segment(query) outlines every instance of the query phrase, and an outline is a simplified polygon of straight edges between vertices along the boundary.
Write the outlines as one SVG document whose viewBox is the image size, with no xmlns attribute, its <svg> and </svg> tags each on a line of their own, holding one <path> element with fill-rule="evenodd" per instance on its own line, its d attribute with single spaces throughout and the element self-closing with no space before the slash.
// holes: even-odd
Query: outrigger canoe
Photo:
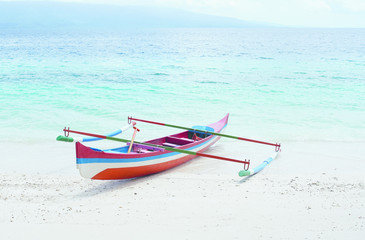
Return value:
<svg viewBox="0 0 365 240">
<path fill-rule="evenodd" d="M 76 142 L 76 158 L 77 166 L 82 177 L 103 180 L 135 178 L 160 172 L 182 164 L 196 157 L 198 155 L 190 155 L 182 153 L 169 151 L 163 148 L 153 147 L 147 145 L 134 143 L 130 153 L 128 154 L 129 143 L 125 146 L 118 148 L 102 150 L 86 146 L 80 142 Z M 184 131 L 175 134 L 147 141 L 145 143 L 187 150 L 197 152 L 203 152 L 220 139 L 220 136 L 208 134 L 199 133 L 191 131 Z M 220 133 L 227 125 L 229 114 L 217 122 L 206 126 L 204 130 Z"/>
<path fill-rule="evenodd" d="M 156 173 L 178 166 L 198 156 L 199 156 L 240 163 L 244 165 L 244 170 L 239 172 L 239 176 L 247 176 L 255 174 L 260 171 L 270 163 L 276 157 L 281 145 L 267 142 L 223 134 L 222 130 L 227 126 L 229 115 L 228 113 L 224 118 L 207 126 L 194 126 L 190 128 L 168 124 L 133 118 L 129 117 L 128 120 L 129 125 L 106 136 L 95 134 L 76 131 L 64 128 L 65 136 L 57 136 L 57 141 L 76 142 L 76 163 L 81 175 L 85 178 L 103 180 L 126 179 L 139 177 Z M 262 144 L 270 145 L 275 147 L 276 152 L 259 166 L 255 168 L 249 168 L 250 164 L 250 160 L 239 160 L 202 153 L 219 140 L 221 137 L 225 137 Z M 143 142 L 133 141 L 138 130 L 132 120 L 187 130 L 175 134 Z M 80 142 L 94 141 L 103 139 L 117 141 L 126 143 L 126 145 L 121 147 L 110 149 L 100 149 L 86 146 Z M 132 140 L 113 137 L 133 127 L 134 129 Z M 69 133 L 73 133 L 91 136 L 94 138 L 73 138 L 69 137 Z"/>
</svg>

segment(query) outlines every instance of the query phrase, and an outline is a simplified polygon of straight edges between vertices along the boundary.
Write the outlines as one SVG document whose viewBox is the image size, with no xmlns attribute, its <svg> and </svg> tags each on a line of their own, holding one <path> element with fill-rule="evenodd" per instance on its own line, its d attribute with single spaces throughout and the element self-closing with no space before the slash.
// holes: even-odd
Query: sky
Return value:
<svg viewBox="0 0 365 240">
<path fill-rule="evenodd" d="M 162 7 L 175 8 L 194 12 L 240 19 L 244 20 L 277 24 L 287 26 L 310 27 L 357 27 L 365 28 L 365 0 L 36 0 L 39 1 L 47 1 L 93 3 L 99 3 L 125 5 Z M 20 1 L 18 0 L 0 0 L 1 1 Z"/>
</svg>

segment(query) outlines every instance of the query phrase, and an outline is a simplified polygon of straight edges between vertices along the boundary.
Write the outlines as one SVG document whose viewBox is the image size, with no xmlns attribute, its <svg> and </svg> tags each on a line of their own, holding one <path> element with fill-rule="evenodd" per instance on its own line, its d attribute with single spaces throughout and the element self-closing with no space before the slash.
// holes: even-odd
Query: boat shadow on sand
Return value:
<svg viewBox="0 0 365 240">
<path fill-rule="evenodd" d="M 169 182 L 173 182 L 174 177 L 169 174 L 177 175 L 175 174 L 184 172 L 184 169 L 188 169 L 191 171 L 198 169 L 204 169 L 206 165 L 199 166 L 202 164 L 198 161 L 190 161 L 183 164 L 170 169 L 165 170 L 165 171 L 152 174 L 135 178 L 119 180 L 97 180 L 83 179 L 80 181 L 84 181 L 86 187 L 82 187 L 78 193 L 74 195 L 75 198 L 79 197 L 84 198 L 92 197 L 101 194 L 105 194 L 110 192 L 119 190 L 124 189 L 128 189 L 143 188 L 147 186 L 154 188 L 156 184 L 153 182 L 163 179 Z M 90 181 L 92 186 L 89 185 Z"/>
<path fill-rule="evenodd" d="M 130 188 L 131 189 L 135 187 L 135 185 L 139 185 L 147 182 L 150 180 L 151 176 L 145 176 L 143 177 L 120 180 L 107 180 L 94 182 L 92 185 L 81 189 L 78 193 L 73 196 L 76 198 L 86 198 L 95 196 L 100 194 L 104 194 L 122 189 L 126 189 Z M 89 181 L 86 178 L 85 181 Z"/>
<path fill-rule="evenodd" d="M 103 181 L 95 180 L 84 179 L 81 181 L 85 181 L 84 187 L 82 187 L 79 192 L 73 196 L 76 198 L 87 198 L 95 196 L 109 193 L 115 191 L 122 190 L 136 190 L 137 187 L 140 188 L 146 187 L 147 185 L 154 186 L 153 182 L 158 180 L 160 178 L 166 179 L 170 179 L 170 174 L 178 172 L 179 173 L 184 173 L 184 170 L 188 169 L 188 170 L 193 172 L 197 169 L 203 170 L 209 162 L 194 161 L 190 161 L 181 166 L 177 166 L 172 169 L 169 169 L 165 171 L 149 175 L 136 178 L 119 180 L 101 180 Z M 248 176 L 236 180 L 236 184 L 241 184 L 249 182 L 256 174 Z M 223 180 L 220 177 L 219 180 Z M 91 180 L 91 184 L 87 184 L 90 182 Z M 201 179 L 201 176 L 198 178 Z"/>
<path fill-rule="evenodd" d="M 244 177 L 242 179 L 237 182 L 240 184 L 245 183 L 251 180 L 251 178 L 255 176 L 256 175 L 252 175 Z"/>
</svg>

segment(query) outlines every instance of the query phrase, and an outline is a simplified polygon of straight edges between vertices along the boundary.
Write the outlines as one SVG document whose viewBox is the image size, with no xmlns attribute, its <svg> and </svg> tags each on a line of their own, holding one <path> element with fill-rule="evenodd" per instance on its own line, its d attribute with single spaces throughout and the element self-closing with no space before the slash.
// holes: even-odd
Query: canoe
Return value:
<svg viewBox="0 0 365 240">
<path fill-rule="evenodd" d="M 132 151 L 127 154 L 130 142 L 120 148 L 108 149 L 103 150 L 86 146 L 80 142 L 76 142 L 76 163 L 82 177 L 101 180 L 125 179 L 139 177 L 156 173 L 178 166 L 196 157 L 196 155 L 189 155 L 182 153 L 169 151 L 162 148 L 143 145 L 143 143 L 133 144 Z M 205 134 L 201 132 L 195 132 L 190 130 L 163 137 L 147 141 L 144 143 L 170 147 L 197 152 L 203 152 L 220 139 L 220 136 L 209 134 Z M 224 118 L 207 126 L 194 126 L 193 129 L 199 129 L 217 133 L 221 132 L 227 125 L 229 113 Z"/>
</svg>

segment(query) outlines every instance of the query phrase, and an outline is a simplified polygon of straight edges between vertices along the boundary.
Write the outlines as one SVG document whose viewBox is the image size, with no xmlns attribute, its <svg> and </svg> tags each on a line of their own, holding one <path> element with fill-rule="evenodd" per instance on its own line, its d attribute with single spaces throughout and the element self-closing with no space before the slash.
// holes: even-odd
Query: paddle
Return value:
<svg viewBox="0 0 365 240">
<path fill-rule="evenodd" d="M 271 146 L 275 146 L 275 150 L 278 151 L 280 150 L 281 145 L 277 143 L 276 144 L 252 139 L 244 138 L 236 136 L 228 135 L 220 133 L 202 130 L 191 128 L 180 126 L 163 123 L 156 122 L 152 121 L 145 120 L 128 117 L 128 121 L 130 122 L 132 120 L 148 123 L 175 128 L 183 129 L 186 130 L 190 130 L 207 134 L 217 135 L 218 136 L 236 139 L 246 141 L 262 144 L 271 145 Z"/>
<path fill-rule="evenodd" d="M 177 152 L 186 154 L 199 156 L 204 157 L 217 159 L 227 161 L 235 162 L 244 164 L 244 169 L 248 169 L 249 165 L 250 165 L 250 161 L 244 160 L 246 161 L 240 160 L 239 160 L 223 157 L 207 154 L 196 152 L 175 148 L 162 146 L 148 143 L 145 143 L 134 141 L 134 143 L 149 146 L 155 147 L 162 148 L 168 151 Z M 89 133 L 76 131 L 64 128 L 63 132 L 74 133 L 89 136 L 115 141 L 123 142 L 127 143 L 132 141 L 125 139 L 107 136 Z M 73 139 L 69 137 L 62 136 L 58 136 L 56 140 L 58 141 L 73 142 Z"/>
<path fill-rule="evenodd" d="M 141 131 L 139 129 L 134 126 L 133 129 L 134 127 L 134 131 L 131 142 L 130 143 L 129 149 L 128 149 L 127 153 L 128 155 L 131 151 L 134 141 L 137 131 Z"/>
</svg>

